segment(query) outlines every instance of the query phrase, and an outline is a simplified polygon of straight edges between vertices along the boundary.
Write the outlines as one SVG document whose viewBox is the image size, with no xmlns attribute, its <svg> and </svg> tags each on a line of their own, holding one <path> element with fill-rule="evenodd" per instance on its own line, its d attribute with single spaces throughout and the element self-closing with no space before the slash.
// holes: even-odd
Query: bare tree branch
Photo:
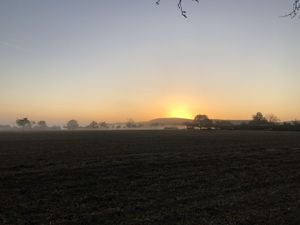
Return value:
<svg viewBox="0 0 300 225">
<path fill-rule="evenodd" d="M 300 0 L 294 0 L 293 7 L 291 12 L 283 16 L 284 17 L 288 17 L 295 18 L 299 13 L 300 15 Z M 183 0 L 178 0 L 178 7 L 180 11 L 182 16 L 186 18 L 187 18 L 186 11 L 183 9 L 182 4 Z M 156 0 L 156 4 L 159 5 L 161 1 L 162 0 Z M 196 2 L 199 3 L 199 0 L 191 0 Z"/>
<path fill-rule="evenodd" d="M 293 7 L 291 12 L 283 16 L 284 17 L 288 17 L 295 18 L 300 12 L 300 0 L 294 0 Z"/>
<path fill-rule="evenodd" d="M 182 4 L 183 0 L 178 0 L 178 7 L 181 12 L 181 15 L 186 18 L 187 18 L 186 11 L 183 9 Z M 159 5 L 161 0 L 156 0 L 156 4 Z M 193 0 L 191 0 L 196 2 L 199 3 L 199 0 Z"/>
</svg>

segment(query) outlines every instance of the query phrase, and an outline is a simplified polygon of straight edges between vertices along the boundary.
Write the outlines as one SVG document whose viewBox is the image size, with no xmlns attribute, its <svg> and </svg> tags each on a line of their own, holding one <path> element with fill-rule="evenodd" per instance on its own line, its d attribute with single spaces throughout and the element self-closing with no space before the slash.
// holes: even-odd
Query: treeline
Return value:
<svg viewBox="0 0 300 225">
<path fill-rule="evenodd" d="M 134 128 L 140 128 L 144 127 L 144 125 L 140 123 L 136 123 L 134 120 L 130 119 L 125 123 L 115 123 L 111 124 L 104 122 L 99 122 L 99 123 L 95 121 L 90 122 L 87 126 L 80 126 L 78 122 L 76 120 L 72 120 L 68 121 L 64 128 L 69 130 L 82 129 L 115 129 Z"/>
<path fill-rule="evenodd" d="M 86 126 L 80 126 L 79 122 L 78 121 L 73 119 L 68 121 L 63 127 L 57 126 L 48 126 L 47 122 L 43 120 L 41 121 L 36 122 L 31 120 L 27 118 L 23 118 L 21 119 L 17 119 L 16 122 L 16 126 L 10 127 L 12 126 L 6 125 L 0 125 L 0 130 L 59 130 L 64 129 L 68 130 L 89 129 L 89 130 L 94 129 L 115 129 L 136 128 L 140 128 L 144 127 L 144 125 L 140 123 L 136 123 L 134 120 L 130 119 L 125 123 L 117 123 L 111 124 L 104 122 L 100 122 L 92 121 Z"/>
<path fill-rule="evenodd" d="M 263 130 L 286 131 L 300 131 L 300 121 L 295 120 L 288 122 L 281 122 L 276 115 L 270 114 L 264 116 L 261 112 L 257 112 L 256 114 L 252 116 L 252 119 L 244 122 L 234 123 L 229 120 L 212 120 L 206 115 L 199 114 L 190 122 L 184 123 L 187 129 L 206 129 L 213 130 L 211 129 L 232 130 Z M 12 126 L 6 125 L 7 126 L 0 125 L 0 130 L 59 130 L 63 129 L 70 130 L 86 129 L 90 130 L 95 129 L 123 129 L 140 128 L 144 128 L 145 124 L 141 123 L 137 123 L 130 119 L 125 123 L 115 123 L 109 124 L 105 122 L 100 122 L 92 121 L 86 126 L 80 126 L 77 120 L 72 119 L 67 122 L 63 127 L 57 126 L 49 126 L 46 121 L 42 120 L 37 122 L 30 120 L 28 118 L 16 119 L 16 126 L 10 127 Z M 152 124 L 146 124 L 146 128 L 150 129 L 155 126 Z M 184 124 L 177 124 L 182 126 Z M 174 123 L 174 127 L 171 128 L 176 128 Z"/>
<path fill-rule="evenodd" d="M 47 126 L 49 125 L 45 122 L 47 121 L 40 121 L 36 122 L 28 119 L 29 118 L 23 118 L 21 119 L 17 119 L 16 122 L 16 126 L 4 125 L 0 125 L 0 130 L 21 130 L 19 129 L 26 130 L 61 130 L 61 127 L 59 126 Z"/>
<path fill-rule="evenodd" d="M 257 112 L 252 118 L 252 120 L 245 122 L 237 124 L 233 124 L 230 120 L 213 120 L 209 119 L 207 115 L 202 115 L 200 114 L 195 117 L 193 121 L 185 124 L 188 129 L 210 129 L 233 130 L 264 130 L 287 131 L 300 131 L 300 121 L 295 120 L 290 122 L 280 122 L 279 118 L 273 114 L 269 114 L 265 116 L 260 112 Z"/>
</svg>

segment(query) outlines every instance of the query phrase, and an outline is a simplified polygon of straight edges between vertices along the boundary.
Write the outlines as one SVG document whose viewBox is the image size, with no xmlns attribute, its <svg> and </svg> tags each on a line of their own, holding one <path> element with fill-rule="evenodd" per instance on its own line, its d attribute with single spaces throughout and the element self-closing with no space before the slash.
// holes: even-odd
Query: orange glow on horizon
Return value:
<svg viewBox="0 0 300 225">
<path fill-rule="evenodd" d="M 189 111 L 186 106 L 180 105 L 174 105 L 176 106 L 172 106 L 167 116 L 169 117 L 176 118 L 181 118 L 190 119 L 194 118 L 194 117 L 193 113 L 189 112 Z"/>
</svg>

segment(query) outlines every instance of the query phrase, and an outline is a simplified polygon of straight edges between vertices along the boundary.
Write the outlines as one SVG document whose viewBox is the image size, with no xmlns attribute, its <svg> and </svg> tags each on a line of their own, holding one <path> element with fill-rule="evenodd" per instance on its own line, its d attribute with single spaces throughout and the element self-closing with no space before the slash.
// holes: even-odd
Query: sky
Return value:
<svg viewBox="0 0 300 225">
<path fill-rule="evenodd" d="M 179 117 L 192 118 L 197 114 L 207 114 L 210 118 L 227 119 L 249 119 L 258 111 L 275 114 L 282 120 L 300 119 L 300 72 L 299 68 L 300 50 L 300 19 L 280 18 L 291 9 L 292 0 L 222 0 L 206 1 L 200 0 L 199 4 L 189 0 L 182 2 L 188 16 L 187 20 L 181 16 L 175 0 L 162 0 L 159 6 L 152 0 L 0 0 L 0 124 L 12 124 L 18 118 L 28 117 L 33 120 L 45 120 L 51 124 L 63 124 L 70 119 L 76 119 L 84 124 L 92 120 L 112 122 L 132 119 L 140 121 L 163 117 Z"/>
</svg>

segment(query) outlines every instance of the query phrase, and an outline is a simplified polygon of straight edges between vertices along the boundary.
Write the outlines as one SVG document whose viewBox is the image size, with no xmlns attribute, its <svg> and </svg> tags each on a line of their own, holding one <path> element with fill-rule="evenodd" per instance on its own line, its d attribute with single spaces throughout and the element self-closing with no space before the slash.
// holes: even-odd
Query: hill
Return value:
<svg viewBox="0 0 300 225">
<path fill-rule="evenodd" d="M 169 125 L 183 125 L 187 122 L 191 122 L 192 121 L 191 119 L 179 118 L 159 118 L 151 120 L 147 122 L 146 121 L 147 125 L 158 125 L 162 126 Z"/>
</svg>

